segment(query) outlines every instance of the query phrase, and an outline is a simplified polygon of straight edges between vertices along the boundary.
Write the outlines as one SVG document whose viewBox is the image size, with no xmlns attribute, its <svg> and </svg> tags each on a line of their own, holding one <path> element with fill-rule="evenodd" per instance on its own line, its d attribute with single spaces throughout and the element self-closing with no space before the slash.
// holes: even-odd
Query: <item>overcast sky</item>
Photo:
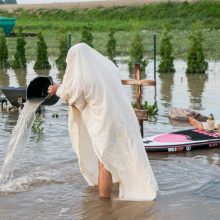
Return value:
<svg viewBox="0 0 220 220">
<path fill-rule="evenodd" d="M 101 0 L 17 0 L 17 3 L 20 4 L 36 4 L 49 3 L 64 2 L 82 2 L 97 1 L 103 1 Z"/>
</svg>

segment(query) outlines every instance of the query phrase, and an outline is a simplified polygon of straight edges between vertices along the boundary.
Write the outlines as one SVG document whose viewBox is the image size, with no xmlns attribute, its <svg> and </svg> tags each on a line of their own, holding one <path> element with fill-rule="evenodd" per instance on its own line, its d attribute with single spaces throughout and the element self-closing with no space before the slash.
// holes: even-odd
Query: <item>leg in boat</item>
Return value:
<svg viewBox="0 0 220 220">
<path fill-rule="evenodd" d="M 112 185 L 112 177 L 111 173 L 107 170 L 101 162 L 99 162 L 99 175 L 98 179 L 99 189 L 99 195 L 100 197 L 109 198 L 111 197 Z"/>
</svg>

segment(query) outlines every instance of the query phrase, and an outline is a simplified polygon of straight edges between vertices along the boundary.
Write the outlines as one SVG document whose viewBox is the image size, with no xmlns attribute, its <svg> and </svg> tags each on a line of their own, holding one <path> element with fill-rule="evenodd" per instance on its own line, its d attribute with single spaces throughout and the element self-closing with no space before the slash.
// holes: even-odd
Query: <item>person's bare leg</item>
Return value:
<svg viewBox="0 0 220 220">
<path fill-rule="evenodd" d="M 101 162 L 99 162 L 99 175 L 98 179 L 99 189 L 99 196 L 102 197 L 109 198 L 111 197 L 112 185 L 112 177 L 111 173 L 107 170 Z"/>
<path fill-rule="evenodd" d="M 193 118 L 189 118 L 189 120 L 190 124 L 194 126 L 196 128 L 200 130 L 204 130 L 202 123 Z"/>
</svg>

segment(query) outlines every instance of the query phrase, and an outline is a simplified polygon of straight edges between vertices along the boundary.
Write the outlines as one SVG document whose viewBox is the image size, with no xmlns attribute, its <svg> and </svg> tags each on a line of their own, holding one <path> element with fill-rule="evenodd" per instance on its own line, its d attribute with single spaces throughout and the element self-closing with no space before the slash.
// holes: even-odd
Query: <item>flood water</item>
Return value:
<svg viewBox="0 0 220 220">
<path fill-rule="evenodd" d="M 209 219 L 220 220 L 220 149 L 197 150 L 185 153 L 165 154 L 154 153 L 148 155 L 160 189 L 157 199 L 152 202 L 130 202 L 117 200 L 118 187 L 114 186 L 112 200 L 99 200 L 97 187 L 88 187 L 79 170 L 76 156 L 72 149 L 68 134 L 67 123 L 68 109 L 66 104 L 60 100 L 56 105 L 46 107 L 42 114 L 38 115 L 36 123 L 41 123 L 41 130 L 33 129 L 31 134 L 29 143 L 23 155 L 17 163 L 14 172 L 14 177 L 8 184 L 0 185 L 0 219 L 23 219 L 56 219 L 93 220 L 125 220 L 129 219 L 140 220 L 177 220 L 196 219 L 205 220 Z M 157 75 L 156 96 L 154 87 L 144 87 L 143 92 L 143 99 L 152 104 L 156 98 L 159 108 L 158 116 L 143 124 L 145 136 L 155 135 L 160 133 L 174 131 L 191 127 L 186 123 L 182 124 L 170 122 L 167 116 L 168 110 L 171 106 L 193 109 L 205 115 L 212 113 L 216 119 L 220 119 L 220 62 L 209 62 L 209 70 L 206 76 L 185 76 L 186 63 L 178 59 L 175 63 L 176 73 L 167 75 Z M 28 63 L 27 71 L 0 70 L 0 86 L 25 86 L 35 77 L 39 74 L 52 76 L 55 82 L 61 82 L 64 73 L 58 71 L 51 59 L 52 69 L 48 72 L 44 71 L 36 73 L 33 69 L 33 62 Z M 18 113 L 0 113 L 0 170 L 2 167 L 10 137 L 18 117 Z M 119 64 L 121 79 L 129 78 L 127 64 Z M 130 101 L 134 100 L 134 87 L 124 86 Z M 151 61 L 147 68 L 147 79 L 153 79 L 153 64 Z"/>
</svg>

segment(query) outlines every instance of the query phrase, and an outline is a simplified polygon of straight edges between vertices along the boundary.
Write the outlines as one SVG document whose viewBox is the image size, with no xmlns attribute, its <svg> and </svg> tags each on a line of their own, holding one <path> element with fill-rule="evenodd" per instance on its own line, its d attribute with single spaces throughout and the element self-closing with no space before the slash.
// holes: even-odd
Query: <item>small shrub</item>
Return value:
<svg viewBox="0 0 220 220">
<path fill-rule="evenodd" d="M 26 62 L 27 62 L 26 58 L 25 51 L 26 42 L 24 36 L 22 32 L 22 28 L 20 28 L 18 33 L 16 49 L 16 52 L 14 56 L 14 60 L 13 67 L 16 68 L 25 68 L 26 66 Z"/>
<path fill-rule="evenodd" d="M 93 40 L 92 29 L 90 25 L 87 25 L 83 27 L 82 31 L 82 35 L 81 42 L 83 42 L 87 44 L 92 47 L 93 47 Z"/>
<path fill-rule="evenodd" d="M 144 104 L 141 105 L 141 108 L 142 110 L 146 110 L 149 117 L 150 116 L 154 116 L 158 114 L 158 106 L 156 100 L 153 105 L 149 105 L 147 101 L 145 101 Z M 134 108 L 138 107 L 136 105 L 136 103 L 131 103 L 132 107 Z"/>
<path fill-rule="evenodd" d="M 32 132 L 34 133 L 41 134 L 43 132 L 44 128 L 42 125 L 44 122 L 41 116 L 39 115 L 37 115 L 32 126 Z"/>
<path fill-rule="evenodd" d="M 37 112 L 36 117 L 32 126 L 32 131 L 33 137 L 31 138 L 34 138 L 36 142 L 40 142 L 42 139 L 44 135 L 44 129 L 43 124 L 44 122 L 41 115 L 38 113 Z"/>
<path fill-rule="evenodd" d="M 172 50 L 173 50 L 171 42 L 171 38 L 172 38 L 169 34 L 167 30 L 165 30 L 163 34 L 160 46 L 160 58 L 161 58 L 158 71 L 160 73 L 171 73 L 175 72 L 174 65 L 174 57 L 172 55 Z"/>
<path fill-rule="evenodd" d="M 136 63 L 140 64 L 140 71 L 141 75 L 145 74 L 145 68 L 147 64 L 146 60 L 144 58 L 144 51 L 143 40 L 139 32 L 135 31 L 131 39 L 130 49 L 130 53 L 129 70 L 130 74 L 133 74 L 134 72 L 134 67 Z"/>
<path fill-rule="evenodd" d="M 190 37 L 190 46 L 187 57 L 187 66 L 186 73 L 205 73 L 208 67 L 208 63 L 205 59 L 204 52 L 202 44 L 203 40 L 202 35 L 200 31 L 196 31 L 198 32 L 193 32 Z"/>
<path fill-rule="evenodd" d="M 67 54 L 69 48 L 68 47 L 68 38 L 66 36 L 62 36 L 59 41 L 59 55 L 57 59 L 56 58 L 56 63 L 58 67 L 58 69 L 62 70 L 66 68 L 66 60 L 65 62 Z"/>
<path fill-rule="evenodd" d="M 109 32 L 108 37 L 107 48 L 108 58 L 114 62 L 115 63 L 116 63 L 115 59 L 116 55 L 116 40 L 114 36 L 115 33 L 113 29 L 112 28 Z"/>
<path fill-rule="evenodd" d="M 6 42 L 6 38 L 4 33 L 1 27 L 0 30 L 0 67 L 3 68 L 7 67 L 8 65 L 8 50 Z"/>
<path fill-rule="evenodd" d="M 50 67 L 49 60 L 48 62 L 47 46 L 43 36 L 40 32 L 38 35 L 37 50 L 37 59 L 34 66 L 34 69 L 49 69 Z"/>
</svg>

